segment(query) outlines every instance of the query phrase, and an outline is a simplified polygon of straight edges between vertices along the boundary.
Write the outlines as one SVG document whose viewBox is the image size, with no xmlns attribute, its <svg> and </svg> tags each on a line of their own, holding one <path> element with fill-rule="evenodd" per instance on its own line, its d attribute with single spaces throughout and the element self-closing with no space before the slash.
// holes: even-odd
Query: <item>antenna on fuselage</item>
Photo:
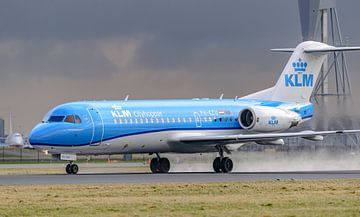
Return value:
<svg viewBox="0 0 360 217">
<path fill-rule="evenodd" d="M 125 99 L 123 100 L 126 101 L 127 101 L 129 97 L 129 95 L 126 95 Z"/>
<path fill-rule="evenodd" d="M 238 96 L 235 96 L 234 100 L 235 102 L 238 98 Z"/>
<path fill-rule="evenodd" d="M 224 94 L 222 92 L 219 98 L 221 101 L 223 98 Z"/>
</svg>

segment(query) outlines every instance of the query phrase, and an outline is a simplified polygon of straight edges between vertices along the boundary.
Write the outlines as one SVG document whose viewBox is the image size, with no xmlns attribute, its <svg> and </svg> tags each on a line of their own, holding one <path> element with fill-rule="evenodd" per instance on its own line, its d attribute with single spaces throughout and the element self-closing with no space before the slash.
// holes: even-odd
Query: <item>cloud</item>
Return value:
<svg viewBox="0 0 360 217">
<path fill-rule="evenodd" d="M 271 86 L 275 82 L 288 58 L 286 54 L 270 54 L 269 48 L 295 46 L 301 39 L 297 1 L 280 0 L 272 1 L 256 0 L 229 0 L 225 1 L 205 0 L 195 1 L 191 0 L 177 1 L 157 0 L 149 1 L 85 0 L 74 1 L 68 0 L 36 0 L 32 1 L 0 1 L 0 99 L 2 103 L 0 113 L 7 117 L 7 113 L 12 110 L 22 124 L 25 131 L 29 131 L 34 124 L 39 121 L 47 109 L 60 103 L 73 100 L 94 99 L 122 99 L 127 93 L 132 98 L 172 98 L 217 97 L 222 93 L 229 97 L 239 96 Z M 360 31 L 357 27 L 357 9 L 360 5 L 360 1 L 350 0 L 338 2 L 338 12 L 344 37 L 349 35 L 350 44 L 360 44 Z M 351 52 L 348 56 L 349 69 L 352 80 L 354 93 L 359 92 L 360 88 L 354 85 L 360 77 L 356 70 L 360 68 L 359 54 Z M 31 110 L 23 105 L 31 105 Z"/>
<path fill-rule="evenodd" d="M 143 36 L 139 35 L 134 37 L 128 38 L 120 38 L 105 40 L 100 40 L 96 43 L 102 53 L 109 62 L 116 66 L 119 71 L 127 70 L 132 66 L 134 66 L 136 57 L 143 44 L 152 39 L 150 36 Z"/>
</svg>

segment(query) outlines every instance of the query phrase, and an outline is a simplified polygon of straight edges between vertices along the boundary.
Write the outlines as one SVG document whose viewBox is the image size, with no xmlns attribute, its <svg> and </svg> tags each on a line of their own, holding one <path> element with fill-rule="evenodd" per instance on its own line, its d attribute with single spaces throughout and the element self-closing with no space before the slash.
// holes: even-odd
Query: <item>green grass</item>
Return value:
<svg viewBox="0 0 360 217">
<path fill-rule="evenodd" d="M 114 184 L 92 185 L 0 185 L 0 216 L 182 216 L 308 216 L 360 216 L 360 180 L 333 180 L 331 181 L 277 181 L 255 182 L 227 183 L 195 184 Z"/>
</svg>

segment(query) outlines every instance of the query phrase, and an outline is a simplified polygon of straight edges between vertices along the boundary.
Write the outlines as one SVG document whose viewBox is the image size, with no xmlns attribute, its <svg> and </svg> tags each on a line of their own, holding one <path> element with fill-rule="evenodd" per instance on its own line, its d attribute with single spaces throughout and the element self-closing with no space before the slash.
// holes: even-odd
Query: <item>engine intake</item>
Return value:
<svg viewBox="0 0 360 217">
<path fill-rule="evenodd" d="M 242 110 L 239 114 L 238 120 L 241 127 L 249 131 L 262 132 L 268 132 L 283 131 L 298 125 L 302 118 L 295 112 L 279 108 L 270 107 L 264 106 L 252 106 L 254 107 L 249 107 Z"/>
<path fill-rule="evenodd" d="M 254 118 L 254 116 L 253 112 L 249 109 L 244 109 L 240 114 L 240 123 L 243 128 L 252 128 L 255 123 Z"/>
</svg>

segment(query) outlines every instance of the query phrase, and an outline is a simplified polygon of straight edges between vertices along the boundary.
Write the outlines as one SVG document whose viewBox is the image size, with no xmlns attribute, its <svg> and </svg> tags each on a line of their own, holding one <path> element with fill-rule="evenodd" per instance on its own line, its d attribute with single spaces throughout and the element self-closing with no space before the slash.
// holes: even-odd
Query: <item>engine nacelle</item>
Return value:
<svg viewBox="0 0 360 217">
<path fill-rule="evenodd" d="M 239 114 L 238 119 L 239 123 L 242 128 L 250 131 L 261 132 L 270 132 L 283 131 L 298 125 L 302 118 L 295 112 L 283 109 L 271 107 L 263 106 L 253 106 L 243 109 Z"/>
</svg>

